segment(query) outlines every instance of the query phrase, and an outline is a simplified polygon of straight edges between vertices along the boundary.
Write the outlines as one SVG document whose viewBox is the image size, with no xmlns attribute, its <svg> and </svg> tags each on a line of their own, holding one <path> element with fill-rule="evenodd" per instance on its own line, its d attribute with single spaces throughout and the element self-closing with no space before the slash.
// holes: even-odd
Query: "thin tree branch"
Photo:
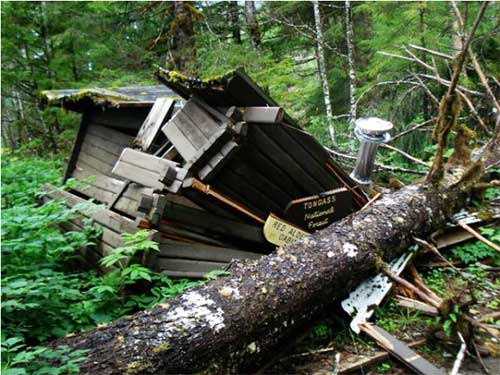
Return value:
<svg viewBox="0 0 500 375">
<path fill-rule="evenodd" d="M 488 82 L 488 81 L 475 55 L 472 51 L 473 50 L 469 50 L 469 55 L 475 70 L 479 77 L 481 81 L 481 82 L 492 99 L 493 105 L 497 110 L 499 113 L 500 111 L 500 105 Z"/>
<path fill-rule="evenodd" d="M 406 130 L 396 135 L 391 138 L 391 142 L 400 137 L 412 132 L 429 124 L 436 120 L 436 118 L 432 118 L 428 120 L 421 123 L 417 124 L 409 129 Z"/>
<path fill-rule="evenodd" d="M 486 125 L 477 111 L 472 102 L 460 89 L 456 89 L 456 91 L 460 96 L 466 103 L 470 110 L 476 118 L 483 129 L 488 135 L 491 135 L 491 132 Z"/>
<path fill-rule="evenodd" d="M 384 56 L 393 57 L 404 60 L 412 62 L 414 62 L 416 61 L 412 58 L 411 58 L 404 56 L 395 54 L 382 51 L 377 51 L 377 54 L 384 55 Z"/>
<path fill-rule="evenodd" d="M 436 98 L 428 87 L 422 80 L 418 75 L 414 74 L 415 79 L 419 82 L 421 87 L 424 88 L 424 89 L 428 95 L 433 101 L 433 102 L 439 106 L 439 102 L 437 98 Z"/>
<path fill-rule="evenodd" d="M 418 73 L 419 76 L 425 78 L 436 80 L 439 83 L 449 88 L 451 85 L 451 81 L 431 75 L 422 73 Z M 478 91 L 472 90 L 462 86 L 458 85 L 455 86 L 459 88 L 459 89 L 471 95 L 482 97 L 486 96 L 485 95 L 484 93 Z"/>
<path fill-rule="evenodd" d="M 430 48 L 424 48 L 424 47 L 412 44 L 409 44 L 409 48 L 410 47 L 414 49 L 428 53 L 435 56 L 450 60 L 453 60 L 453 57 L 451 55 L 445 54 L 441 52 L 429 49 Z"/>
<path fill-rule="evenodd" d="M 382 272 L 386 275 L 393 281 L 399 284 L 412 291 L 416 294 L 425 302 L 439 309 L 440 307 L 440 303 L 412 284 L 406 280 L 394 273 L 390 271 L 388 267 L 383 267 Z"/>
<path fill-rule="evenodd" d="M 430 164 L 419 159 L 391 145 L 387 144 L 381 144 L 381 147 L 383 147 L 396 152 L 413 162 L 424 166 L 428 168 L 430 167 Z"/>
<path fill-rule="evenodd" d="M 458 335 L 462 343 L 458 353 L 457 354 L 456 359 L 454 362 L 453 367 L 450 373 L 450 375 L 458 375 L 461 365 L 463 361 L 466 349 L 466 344 L 462 335 L 459 331 Z"/>
<path fill-rule="evenodd" d="M 483 16 L 488 5 L 488 1 L 484 1 L 481 6 L 472 27 L 460 53 L 457 59 L 456 65 L 454 71 L 447 94 L 449 97 L 453 95 L 458 82 L 459 77 L 466 59 L 468 49 L 475 33 L 480 23 Z"/>
<path fill-rule="evenodd" d="M 391 166 L 386 165 L 378 163 L 375 163 L 375 168 L 393 172 L 399 172 L 413 174 L 424 175 L 427 173 L 424 171 L 420 171 L 406 168 Z M 345 159 L 348 160 L 353 160 L 353 161 L 357 160 L 357 157 L 350 155 L 349 155 L 336 151 L 324 146 L 324 147 L 332 156 Z"/>
<path fill-rule="evenodd" d="M 480 241 L 497 251 L 500 252 L 500 246 L 499 246 L 487 239 L 468 225 L 460 221 L 458 221 L 458 225 L 478 239 Z"/>
<path fill-rule="evenodd" d="M 405 47 L 403 47 L 404 51 L 411 56 L 414 60 L 415 61 L 419 63 L 419 64 L 432 71 L 434 71 L 434 67 L 432 66 L 431 66 L 420 59 L 418 57 Z"/>
</svg>

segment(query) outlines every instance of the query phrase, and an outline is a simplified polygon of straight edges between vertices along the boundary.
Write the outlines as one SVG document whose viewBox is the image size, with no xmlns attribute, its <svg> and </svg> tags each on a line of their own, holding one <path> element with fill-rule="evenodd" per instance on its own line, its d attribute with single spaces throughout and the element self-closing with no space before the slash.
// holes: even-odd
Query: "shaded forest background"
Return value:
<svg viewBox="0 0 500 375">
<path fill-rule="evenodd" d="M 180 2 L 2 2 L 2 143 L 4 148 L 33 154 L 64 153 L 70 148 L 78 120 L 77 116 L 58 109 L 40 107 L 40 91 L 45 90 L 86 87 L 112 87 L 156 84 L 152 74 L 157 65 L 203 77 L 218 75 L 241 66 L 305 127 L 328 146 L 334 142 L 328 134 L 328 124 L 335 132 L 337 148 L 353 152 L 350 119 L 372 114 L 393 121 L 398 132 L 431 119 L 437 112 L 437 101 L 445 91 L 455 57 L 479 7 L 478 3 L 457 3 L 463 19 L 459 21 L 451 3 L 447 2 L 223 2 Z M 496 77 L 500 76 L 499 6 L 494 3 L 488 9 L 471 47 L 490 79 L 490 84 L 497 93 L 500 88 Z M 494 119 L 487 99 L 475 93 L 480 81 L 473 69 L 467 68 L 459 82 L 474 107 L 464 105 L 463 121 L 474 130 L 485 131 Z M 424 159 L 433 155 L 430 143 L 429 125 L 398 139 L 397 146 Z M 387 152 L 386 161 L 408 161 L 399 154 Z M 411 46 L 423 47 L 444 54 L 447 58 Z"/>
</svg>

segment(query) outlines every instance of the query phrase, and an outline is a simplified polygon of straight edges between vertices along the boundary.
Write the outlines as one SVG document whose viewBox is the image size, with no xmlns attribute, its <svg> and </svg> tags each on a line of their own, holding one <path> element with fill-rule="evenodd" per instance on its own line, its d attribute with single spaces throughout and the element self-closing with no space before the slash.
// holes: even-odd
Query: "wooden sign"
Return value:
<svg viewBox="0 0 500 375">
<path fill-rule="evenodd" d="M 347 216 L 354 210 L 352 206 L 352 194 L 345 188 L 338 189 L 322 193 L 318 195 L 307 197 L 291 201 L 287 206 L 285 210 L 284 216 L 286 220 L 291 222 L 300 227 L 311 232 L 321 229 L 342 218 Z"/>
<path fill-rule="evenodd" d="M 297 241 L 311 234 L 306 232 L 299 228 L 279 218 L 272 214 L 270 214 L 267 219 L 264 225 L 263 232 L 264 230 L 264 238 L 271 243 L 281 247 Z"/>
</svg>

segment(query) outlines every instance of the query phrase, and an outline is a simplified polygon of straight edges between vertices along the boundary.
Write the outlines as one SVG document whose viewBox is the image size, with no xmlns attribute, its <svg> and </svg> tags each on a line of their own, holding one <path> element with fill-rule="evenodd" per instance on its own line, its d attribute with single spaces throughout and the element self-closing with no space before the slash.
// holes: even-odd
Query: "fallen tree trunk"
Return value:
<svg viewBox="0 0 500 375">
<path fill-rule="evenodd" d="M 74 349 L 88 349 L 87 359 L 79 365 L 82 373 L 101 374 L 144 374 L 205 372 L 210 373 L 233 373 L 256 370 L 301 328 L 309 323 L 337 299 L 343 296 L 361 281 L 376 272 L 382 261 L 388 261 L 402 252 L 412 243 L 414 237 L 424 238 L 443 224 L 445 219 L 463 204 L 465 195 L 457 188 L 443 192 L 431 185 L 413 185 L 386 196 L 367 208 L 350 216 L 311 236 L 268 255 L 253 263 L 234 263 L 229 276 L 215 280 L 204 286 L 195 288 L 168 302 L 92 331 L 56 341 L 53 346 L 65 344 Z"/>
</svg>

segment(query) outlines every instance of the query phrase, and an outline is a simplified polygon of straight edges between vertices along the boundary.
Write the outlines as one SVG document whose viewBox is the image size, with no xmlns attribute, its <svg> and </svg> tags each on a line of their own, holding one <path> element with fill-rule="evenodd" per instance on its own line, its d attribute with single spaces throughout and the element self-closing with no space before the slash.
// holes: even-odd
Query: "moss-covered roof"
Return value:
<svg viewBox="0 0 500 375">
<path fill-rule="evenodd" d="M 160 67 L 155 74 L 158 79 L 185 99 L 195 96 L 202 98 L 208 104 L 213 107 L 226 107 L 235 106 L 239 107 L 254 106 L 280 106 L 269 95 L 266 90 L 260 87 L 241 69 L 230 71 L 223 75 L 206 79 L 200 79 L 186 76 L 178 72 L 166 70 Z M 297 123 L 285 113 L 284 119 L 286 123 L 298 127 Z"/>
<path fill-rule="evenodd" d="M 41 93 L 42 100 L 46 105 L 63 107 L 70 110 L 81 112 L 90 107 L 110 107 L 133 106 L 151 106 L 157 97 L 179 97 L 169 88 L 161 85 L 159 86 L 134 86 L 109 89 L 101 88 L 70 89 L 60 90 L 48 90 Z"/>
</svg>

